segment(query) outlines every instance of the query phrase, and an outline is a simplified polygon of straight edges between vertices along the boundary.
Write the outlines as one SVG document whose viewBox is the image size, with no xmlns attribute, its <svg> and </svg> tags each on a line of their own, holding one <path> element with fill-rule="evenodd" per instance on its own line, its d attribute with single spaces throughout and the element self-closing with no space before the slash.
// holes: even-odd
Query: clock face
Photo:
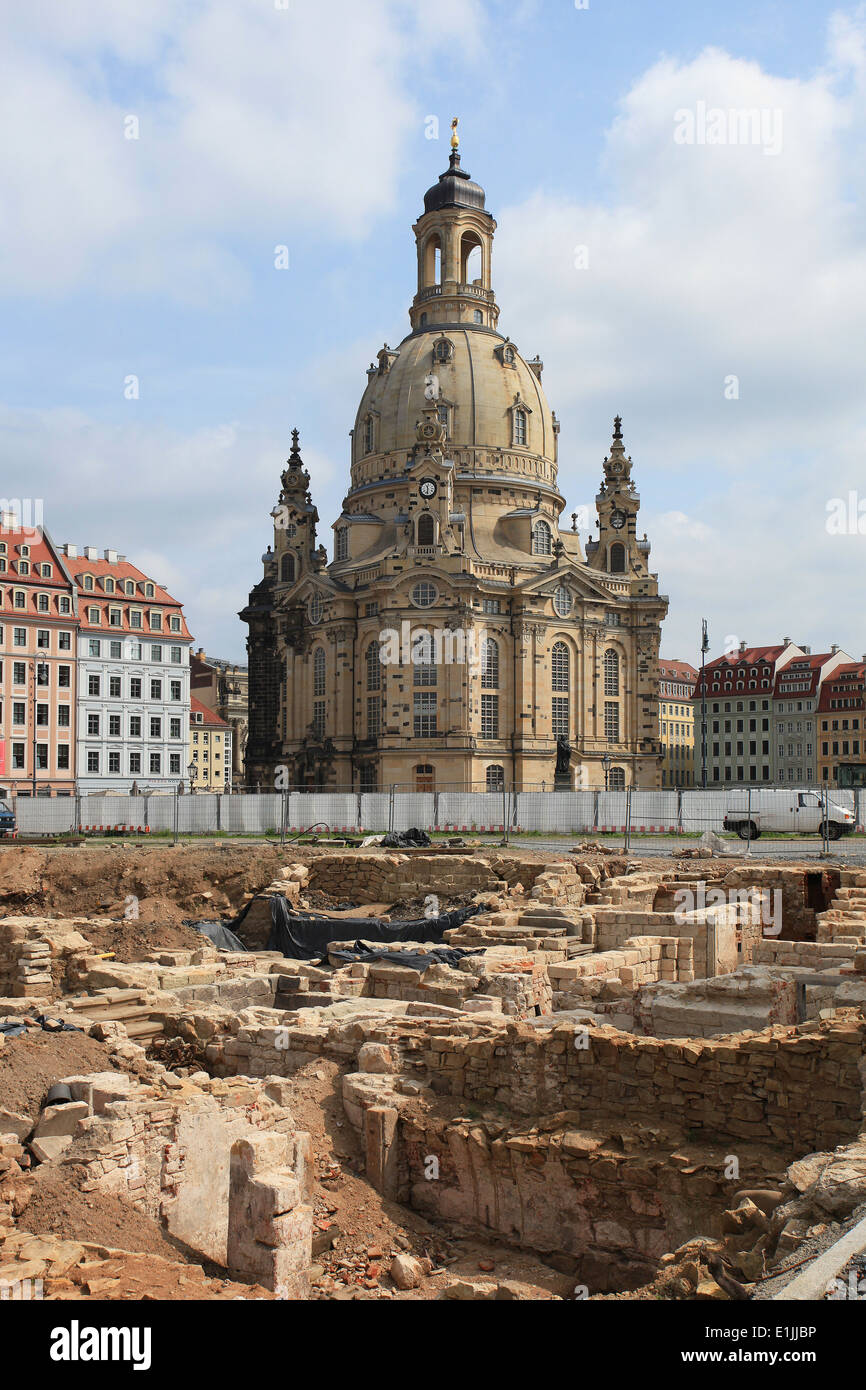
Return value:
<svg viewBox="0 0 866 1390">
<path fill-rule="evenodd" d="M 431 479 L 423 479 L 420 484 L 419 489 L 420 495 L 426 499 L 432 499 L 436 494 L 438 489 L 435 480 Z"/>
<path fill-rule="evenodd" d="M 625 525 L 627 519 L 625 513 L 619 510 L 615 510 L 611 515 L 610 521 L 613 528 L 620 531 Z"/>
</svg>

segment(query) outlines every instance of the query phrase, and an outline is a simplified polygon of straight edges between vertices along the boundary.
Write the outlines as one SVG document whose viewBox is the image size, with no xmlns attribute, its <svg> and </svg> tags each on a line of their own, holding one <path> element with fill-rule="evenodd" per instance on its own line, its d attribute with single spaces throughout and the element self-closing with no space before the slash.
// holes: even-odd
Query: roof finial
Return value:
<svg viewBox="0 0 866 1390">
<path fill-rule="evenodd" d="M 451 122 L 451 137 L 450 142 L 452 150 L 456 150 L 459 148 L 460 140 L 458 129 L 459 119 L 458 117 L 454 117 Z"/>
<path fill-rule="evenodd" d="M 622 423 L 622 419 L 618 414 L 614 420 L 614 433 L 613 438 L 616 440 L 622 440 L 622 432 L 621 427 Z"/>
</svg>

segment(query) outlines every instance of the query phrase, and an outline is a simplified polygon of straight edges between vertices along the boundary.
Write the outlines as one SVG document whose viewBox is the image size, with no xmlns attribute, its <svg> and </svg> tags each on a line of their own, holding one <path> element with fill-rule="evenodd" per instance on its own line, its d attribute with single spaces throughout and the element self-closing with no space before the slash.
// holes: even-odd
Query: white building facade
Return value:
<svg viewBox="0 0 866 1390">
<path fill-rule="evenodd" d="M 66 546 L 63 551 L 77 587 L 79 608 L 76 750 L 77 786 L 79 793 L 112 792 L 127 794 L 135 787 L 138 792 L 186 790 L 190 748 L 190 636 L 179 601 L 116 552 Z"/>
</svg>

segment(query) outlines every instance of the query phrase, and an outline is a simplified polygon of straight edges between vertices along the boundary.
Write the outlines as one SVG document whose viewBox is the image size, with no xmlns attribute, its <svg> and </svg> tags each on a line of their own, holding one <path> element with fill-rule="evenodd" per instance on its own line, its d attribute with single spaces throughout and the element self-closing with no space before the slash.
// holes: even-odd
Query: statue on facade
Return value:
<svg viewBox="0 0 866 1390">
<path fill-rule="evenodd" d="M 570 767 L 571 754 L 572 750 L 567 738 L 562 736 L 557 739 L 557 750 L 556 773 L 559 775 L 569 773 Z"/>
</svg>

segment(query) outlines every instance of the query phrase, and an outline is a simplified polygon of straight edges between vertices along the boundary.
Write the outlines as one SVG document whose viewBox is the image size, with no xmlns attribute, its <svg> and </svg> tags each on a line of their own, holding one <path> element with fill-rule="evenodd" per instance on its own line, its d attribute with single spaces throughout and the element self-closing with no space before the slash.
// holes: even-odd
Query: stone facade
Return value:
<svg viewBox="0 0 866 1390">
<path fill-rule="evenodd" d="M 608 756 L 610 786 L 659 787 L 658 650 L 667 603 L 649 566 L 650 544 L 637 527 L 640 502 L 618 417 L 597 500 L 598 538 L 559 528 L 566 501 L 559 488 L 559 425 L 542 392 L 542 361 L 527 358 L 497 328 L 499 313 L 490 280 L 495 219 L 485 210 L 484 191 L 463 172 L 456 150 L 448 170 L 428 193 L 417 225 L 418 287 L 410 312 L 411 331 L 396 350 L 385 344 L 371 365 L 352 434 L 351 485 L 335 526 L 332 562 L 315 531 L 318 519 L 295 433 L 274 517 L 274 544 L 264 556 L 264 573 L 241 616 L 249 626 L 250 730 L 245 769 L 248 784 L 375 789 L 395 784 L 423 790 L 449 786 L 497 790 L 503 785 L 569 788 L 605 786 L 603 759 Z"/>
</svg>

